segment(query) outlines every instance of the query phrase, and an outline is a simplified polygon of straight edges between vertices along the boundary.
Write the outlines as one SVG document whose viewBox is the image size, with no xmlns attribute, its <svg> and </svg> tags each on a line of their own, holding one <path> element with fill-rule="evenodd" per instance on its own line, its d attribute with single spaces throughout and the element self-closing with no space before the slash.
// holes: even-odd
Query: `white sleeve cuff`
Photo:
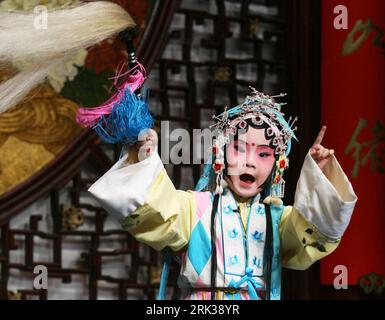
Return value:
<svg viewBox="0 0 385 320">
<path fill-rule="evenodd" d="M 345 231 L 350 221 L 357 199 L 351 184 L 334 155 L 332 157 L 322 171 L 318 166 L 309 153 L 308 153 L 305 159 L 297 185 L 295 197 L 294 207 L 303 215 L 306 220 L 316 226 L 320 232 L 329 237 L 335 239 L 341 238 Z"/>
<path fill-rule="evenodd" d="M 152 184 L 159 174 L 163 167 L 162 161 L 155 150 L 151 156 L 140 162 L 132 164 L 124 163 L 128 156 L 127 154 L 114 164 L 112 168 L 94 183 L 88 190 L 98 201 L 105 210 L 119 220 L 123 219 L 130 213 L 136 210 L 139 206 L 143 205 L 149 193 Z"/>
</svg>

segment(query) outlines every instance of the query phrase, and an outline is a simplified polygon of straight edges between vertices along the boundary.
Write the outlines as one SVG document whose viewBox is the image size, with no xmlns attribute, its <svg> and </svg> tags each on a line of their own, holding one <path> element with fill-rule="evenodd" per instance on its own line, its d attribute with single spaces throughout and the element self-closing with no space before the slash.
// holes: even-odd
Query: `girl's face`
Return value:
<svg viewBox="0 0 385 320">
<path fill-rule="evenodd" d="M 231 190 L 242 197 L 252 197 L 262 191 L 260 187 L 266 180 L 269 176 L 275 162 L 274 150 L 269 145 L 270 140 L 266 140 L 264 133 L 265 129 L 256 129 L 249 126 L 247 133 L 240 133 L 238 136 L 238 140 L 232 140 L 228 147 L 226 156 L 228 165 L 226 180 Z"/>
</svg>

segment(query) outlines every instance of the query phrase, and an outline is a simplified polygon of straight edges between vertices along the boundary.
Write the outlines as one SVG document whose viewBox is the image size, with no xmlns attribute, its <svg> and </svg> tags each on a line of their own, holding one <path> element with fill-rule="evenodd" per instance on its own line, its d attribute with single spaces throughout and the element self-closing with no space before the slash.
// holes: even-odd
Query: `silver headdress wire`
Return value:
<svg viewBox="0 0 385 320">
<path fill-rule="evenodd" d="M 223 171 L 225 167 L 224 154 L 224 146 L 230 142 L 230 137 L 235 135 L 238 129 L 244 129 L 248 126 L 246 121 L 250 119 L 253 124 L 258 125 L 265 123 L 269 126 L 266 130 L 267 137 L 273 138 L 272 143 L 277 158 L 276 165 L 276 169 L 271 186 L 271 195 L 280 198 L 284 197 L 284 181 L 282 178 L 283 172 L 288 166 L 288 157 L 291 147 L 291 139 L 293 138 L 298 141 L 294 133 L 298 128 L 294 126 L 298 119 L 290 117 L 286 122 L 284 115 L 281 111 L 281 107 L 287 103 L 277 103 L 274 98 L 287 96 L 284 92 L 278 95 L 272 96 L 259 92 L 254 88 L 250 87 L 251 91 L 251 95 L 247 96 L 243 103 L 230 109 L 225 108 L 224 112 L 213 117 L 215 123 L 209 127 L 214 131 L 215 138 L 213 142 L 212 153 L 204 167 L 203 173 L 195 188 L 197 192 L 208 188 L 211 179 L 215 179 L 215 193 L 220 194 L 223 192 Z"/>
</svg>

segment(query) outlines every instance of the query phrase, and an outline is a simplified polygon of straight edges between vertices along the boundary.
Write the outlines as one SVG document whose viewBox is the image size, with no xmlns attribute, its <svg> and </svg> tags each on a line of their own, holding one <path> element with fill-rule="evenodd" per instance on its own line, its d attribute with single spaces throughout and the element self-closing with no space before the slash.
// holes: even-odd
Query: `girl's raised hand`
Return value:
<svg viewBox="0 0 385 320">
<path fill-rule="evenodd" d="M 151 156 L 151 155 L 157 147 L 158 143 L 158 136 L 155 130 L 151 129 L 147 129 L 139 134 L 138 138 L 138 142 L 129 149 L 129 153 L 128 155 L 127 162 L 131 164 L 136 163 L 145 159 Z"/>
<path fill-rule="evenodd" d="M 158 144 L 158 136 L 155 130 L 151 129 L 148 129 L 148 130 L 141 132 L 138 137 L 138 143 L 137 141 L 138 151 L 138 155 L 139 161 L 141 161 L 149 157 L 154 151 L 157 148 Z"/>
<path fill-rule="evenodd" d="M 314 160 L 320 168 L 321 170 L 325 166 L 335 152 L 333 149 L 328 149 L 321 145 L 325 133 L 326 131 L 326 126 L 322 126 L 322 127 L 315 140 L 311 148 L 310 149 L 310 154 Z"/>
</svg>

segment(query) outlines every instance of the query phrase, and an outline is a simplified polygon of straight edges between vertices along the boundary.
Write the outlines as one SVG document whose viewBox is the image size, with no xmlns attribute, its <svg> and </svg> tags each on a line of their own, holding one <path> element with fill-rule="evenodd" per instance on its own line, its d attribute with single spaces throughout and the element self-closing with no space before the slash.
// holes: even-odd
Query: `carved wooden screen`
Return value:
<svg viewBox="0 0 385 320">
<path fill-rule="evenodd" d="M 193 136 L 193 129 L 206 128 L 211 124 L 211 117 L 223 111 L 224 106 L 234 106 L 242 101 L 250 91 L 249 85 L 272 94 L 283 91 L 287 71 L 285 51 L 286 35 L 287 30 L 286 26 L 284 1 L 182 1 L 181 7 L 175 15 L 170 29 L 168 42 L 164 53 L 151 72 L 149 83 L 152 95 L 151 108 L 159 120 L 169 120 L 169 132 L 177 128 L 185 128 Z M 200 166 L 186 164 L 175 166 L 167 166 L 175 184 L 182 189 L 193 187 L 200 174 Z M 194 144 L 190 144 L 191 148 L 190 152 L 192 156 Z M 170 150 L 174 146 L 171 141 Z"/>
<path fill-rule="evenodd" d="M 1 274 L 0 297 L 14 299 L 107 299 L 154 298 L 159 280 L 160 255 L 144 245 L 140 245 L 101 209 L 86 192 L 87 188 L 117 160 L 121 149 L 101 144 L 93 133 L 84 132 L 56 159 L 54 164 L 38 182 L 24 186 L 29 190 L 19 199 L 16 191 L 11 197 L 0 199 L 1 250 L 0 255 Z M 150 72 L 147 83 L 150 90 L 150 109 L 155 116 L 158 130 L 161 121 L 168 120 L 170 124 L 170 131 L 176 128 L 186 128 L 192 134 L 192 129 L 208 127 L 212 115 L 221 112 L 225 106 L 233 106 L 241 102 L 248 93 L 250 85 L 271 94 L 281 92 L 287 87 L 289 68 L 288 34 L 289 30 L 287 0 L 225 1 L 162 1 L 163 14 L 154 23 L 165 23 L 176 6 L 181 5 L 174 15 L 168 32 L 163 34 L 155 28 L 147 44 L 139 49 L 138 55 Z M 200 176 L 200 165 L 165 165 L 176 187 L 183 189 L 192 188 Z M 49 279 L 48 290 L 33 290 L 34 265 L 47 265 Z M 172 290 L 175 283 L 177 272 L 171 272 L 169 295 L 175 298 L 179 297 L 179 290 Z M 34 197 L 35 192 L 41 196 L 26 208 L 24 204 Z M 160 58 L 151 54 L 165 46 Z"/>
</svg>

